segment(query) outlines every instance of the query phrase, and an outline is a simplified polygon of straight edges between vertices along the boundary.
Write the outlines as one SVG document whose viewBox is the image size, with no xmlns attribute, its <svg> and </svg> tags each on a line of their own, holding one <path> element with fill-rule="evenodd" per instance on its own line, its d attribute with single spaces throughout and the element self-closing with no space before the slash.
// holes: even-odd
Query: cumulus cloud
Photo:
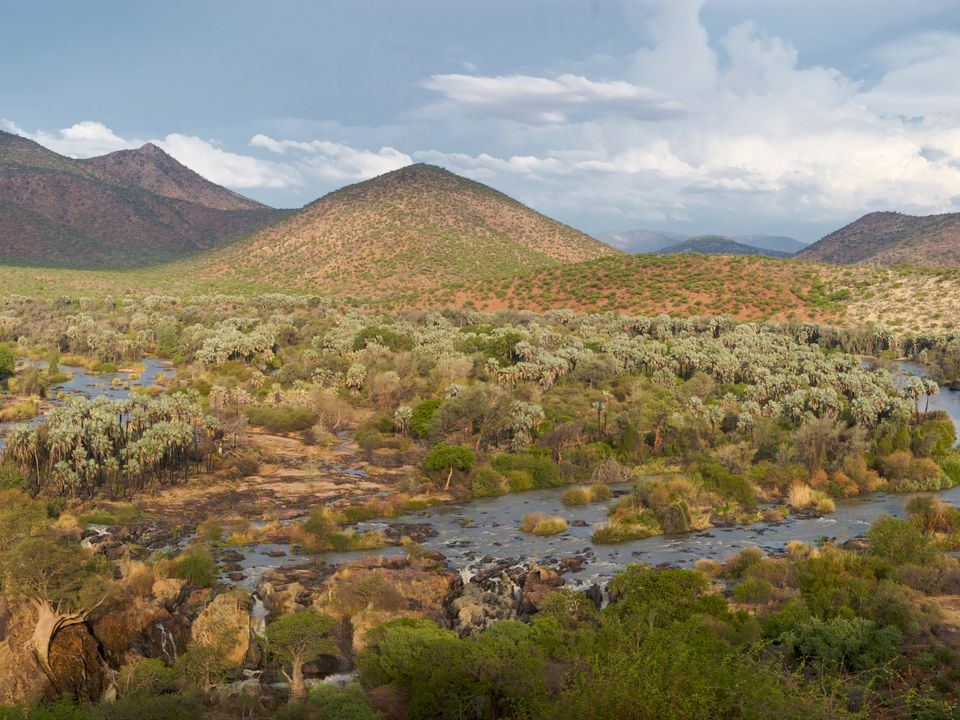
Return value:
<svg viewBox="0 0 960 720">
<path fill-rule="evenodd" d="M 282 155 L 295 155 L 297 166 L 304 171 L 317 177 L 330 180 L 351 181 L 366 179 L 406 166 L 413 162 L 410 156 L 391 147 L 383 147 L 377 152 L 352 147 L 344 144 L 326 140 L 299 141 L 291 140 L 278 140 L 259 133 L 250 140 L 251 146 L 264 148 L 274 153 Z"/>
<path fill-rule="evenodd" d="M 297 168 L 287 163 L 268 161 L 227 151 L 209 141 L 198 137 L 179 134 L 169 134 L 164 139 L 153 141 L 177 160 L 213 182 L 237 189 L 266 188 L 282 188 L 302 185 L 303 181 L 302 175 Z"/>
<path fill-rule="evenodd" d="M 565 74 L 548 78 L 520 74 L 492 77 L 458 74 L 439 74 L 422 81 L 423 88 L 443 94 L 447 102 L 435 109 L 446 112 L 458 107 L 470 111 L 539 123 L 562 123 L 568 121 L 571 115 L 596 114 L 615 112 L 643 119 L 653 120 L 676 116 L 682 112 L 681 105 L 652 89 L 622 80 L 592 80 L 579 75 Z"/>
<path fill-rule="evenodd" d="M 19 127 L 11 120 L 1 119 L 0 125 L 6 130 L 30 139 L 60 154 L 78 158 L 86 158 L 119 150 L 137 147 L 143 143 L 138 140 L 130 140 L 119 137 L 108 127 L 100 122 L 84 121 L 54 132 L 39 131 L 31 133 Z"/>
<path fill-rule="evenodd" d="M 647 24 L 651 43 L 621 60 L 622 79 L 601 81 L 579 76 L 432 76 L 423 85 L 481 118 L 471 128 L 487 123 L 486 133 L 532 151 L 521 156 L 492 152 L 466 156 L 454 153 L 414 153 L 415 157 L 435 157 L 468 174 L 536 198 L 540 209 L 592 217 L 654 218 L 683 221 L 699 217 L 722 217 L 735 226 L 748 216 L 774 230 L 777 223 L 840 222 L 877 208 L 929 213 L 960 210 L 960 95 L 951 81 L 960 62 L 960 36 L 943 34 L 905 39 L 877 55 L 879 81 L 870 86 L 833 68 L 806 65 L 794 46 L 751 22 L 737 24 L 719 38 L 709 38 L 699 18 L 699 0 L 662 3 Z M 635 110 L 650 100 L 654 108 L 683 110 L 652 118 Z M 565 115 L 566 122 L 544 128 L 552 113 Z M 575 117 L 570 108 L 585 111 Z"/>
</svg>

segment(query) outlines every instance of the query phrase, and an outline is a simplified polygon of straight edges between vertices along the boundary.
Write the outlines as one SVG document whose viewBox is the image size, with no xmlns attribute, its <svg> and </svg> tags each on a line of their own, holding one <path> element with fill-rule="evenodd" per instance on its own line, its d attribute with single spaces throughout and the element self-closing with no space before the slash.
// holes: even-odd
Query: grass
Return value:
<svg viewBox="0 0 960 720">
<path fill-rule="evenodd" d="M 601 484 L 595 484 L 587 486 L 582 486 L 571 488 L 565 491 L 562 498 L 563 505 L 574 506 L 585 505 L 594 502 L 603 501 L 612 497 L 612 492 L 608 486 Z"/>
<path fill-rule="evenodd" d="M 538 536 L 552 536 L 566 531 L 568 527 L 568 523 L 564 518 L 557 516 L 550 516 L 541 512 L 532 512 L 524 516 L 521 523 L 521 530 L 527 533 L 531 533 Z"/>
</svg>

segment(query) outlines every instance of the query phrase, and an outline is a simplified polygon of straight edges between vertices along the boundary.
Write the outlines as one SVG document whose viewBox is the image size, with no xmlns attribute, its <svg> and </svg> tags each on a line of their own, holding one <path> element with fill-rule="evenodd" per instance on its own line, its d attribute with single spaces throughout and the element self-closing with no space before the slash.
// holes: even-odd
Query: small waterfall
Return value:
<svg viewBox="0 0 960 720">
<path fill-rule="evenodd" d="M 176 640 L 168 628 L 160 622 L 156 626 L 160 633 L 161 637 L 160 649 L 167 657 L 168 661 L 172 662 L 177 659 L 177 651 Z"/>
<path fill-rule="evenodd" d="M 268 613 L 266 608 L 261 598 L 257 594 L 253 594 L 253 605 L 250 612 L 252 630 L 255 636 L 260 637 L 264 637 L 266 625 L 266 620 Z"/>
</svg>

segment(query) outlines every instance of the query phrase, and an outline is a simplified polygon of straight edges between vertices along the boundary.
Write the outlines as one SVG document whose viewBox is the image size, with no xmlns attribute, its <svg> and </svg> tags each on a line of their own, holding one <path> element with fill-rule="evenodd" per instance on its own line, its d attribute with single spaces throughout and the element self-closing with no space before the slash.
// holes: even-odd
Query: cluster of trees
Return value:
<svg viewBox="0 0 960 720">
<path fill-rule="evenodd" d="M 42 492 L 71 497 L 89 497 L 98 493 L 120 496 L 151 485 L 182 482 L 203 463 L 213 450 L 218 431 L 215 422 L 203 413 L 196 391 L 154 397 L 139 395 L 120 401 L 74 398 L 53 409 L 42 423 L 16 425 L 7 433 L 3 459 L 14 464 L 26 477 L 26 487 L 34 494 Z"/>
</svg>

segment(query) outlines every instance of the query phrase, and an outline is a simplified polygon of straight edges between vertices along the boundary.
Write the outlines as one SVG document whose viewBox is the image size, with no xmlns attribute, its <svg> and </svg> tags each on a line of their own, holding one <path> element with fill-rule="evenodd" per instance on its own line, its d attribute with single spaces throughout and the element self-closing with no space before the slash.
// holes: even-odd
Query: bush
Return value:
<svg viewBox="0 0 960 720">
<path fill-rule="evenodd" d="M 585 505 L 591 502 L 592 496 L 589 488 L 580 486 L 568 489 L 564 491 L 562 498 L 563 505 L 574 506 Z"/>
<path fill-rule="evenodd" d="M 493 459 L 492 466 L 510 479 L 512 472 L 522 472 L 527 474 L 532 482 L 532 487 L 537 489 L 560 486 L 564 484 L 559 467 L 548 458 L 530 454 L 502 454 Z"/>
<path fill-rule="evenodd" d="M 208 549 L 201 545 L 193 545 L 185 550 L 174 562 L 173 571 L 174 576 L 183 580 L 192 585 L 203 587 L 212 587 L 216 582 L 219 567 L 212 558 Z"/>
<path fill-rule="evenodd" d="M 522 520 L 521 529 L 524 532 L 531 533 L 538 536 L 551 536 L 565 531 L 568 527 L 567 522 L 564 518 L 557 516 L 549 516 L 543 513 L 537 512 L 526 514 Z"/>
<path fill-rule="evenodd" d="M 748 578 L 734 587 L 734 597 L 740 602 L 754 604 L 765 604 L 769 602 L 773 594 L 773 586 L 768 581 L 756 578 Z"/>
<path fill-rule="evenodd" d="M 375 341 L 394 352 L 411 350 L 414 346 L 414 342 L 412 338 L 403 333 L 379 326 L 368 326 L 357 333 L 353 342 L 353 351 L 359 351 L 365 349 L 370 342 Z"/>
<path fill-rule="evenodd" d="M 360 686 L 352 685 L 342 688 L 326 684 L 312 686 L 307 703 L 283 707 L 276 716 L 280 720 L 381 720 L 382 716 L 371 707 Z"/>
<path fill-rule="evenodd" d="M 893 658 L 902 639 L 902 633 L 895 627 L 878 628 L 873 621 L 860 617 L 837 617 L 826 621 L 814 617 L 781 636 L 781 642 L 798 657 L 822 662 L 827 668 L 835 670 L 861 671 L 878 667 Z"/>
<path fill-rule="evenodd" d="M 501 495 L 508 491 L 508 486 L 503 476 L 487 464 L 477 469 L 470 479 L 470 493 L 472 497 L 485 497 Z"/>
<path fill-rule="evenodd" d="M 435 413 L 442 403 L 442 399 L 432 399 L 421 402 L 414 407 L 409 423 L 411 431 L 418 437 L 425 437 L 428 433 L 432 421 Z"/>
<path fill-rule="evenodd" d="M 701 463 L 698 468 L 702 482 L 705 488 L 716 492 L 723 497 L 737 502 L 744 507 L 755 507 L 756 499 L 752 483 L 745 477 L 732 473 L 718 463 L 713 462 Z"/>
<path fill-rule="evenodd" d="M 312 427 L 316 420 L 316 415 L 307 409 L 282 406 L 264 406 L 251 407 L 247 412 L 248 421 L 253 425 L 264 428 L 273 433 L 281 433 L 302 431 Z"/>
<path fill-rule="evenodd" d="M 935 556 L 930 540 L 922 531 L 915 521 L 884 517 L 874 521 L 868 533 L 869 553 L 883 558 L 897 565 L 912 563 L 922 564 L 931 560 Z"/>
</svg>

